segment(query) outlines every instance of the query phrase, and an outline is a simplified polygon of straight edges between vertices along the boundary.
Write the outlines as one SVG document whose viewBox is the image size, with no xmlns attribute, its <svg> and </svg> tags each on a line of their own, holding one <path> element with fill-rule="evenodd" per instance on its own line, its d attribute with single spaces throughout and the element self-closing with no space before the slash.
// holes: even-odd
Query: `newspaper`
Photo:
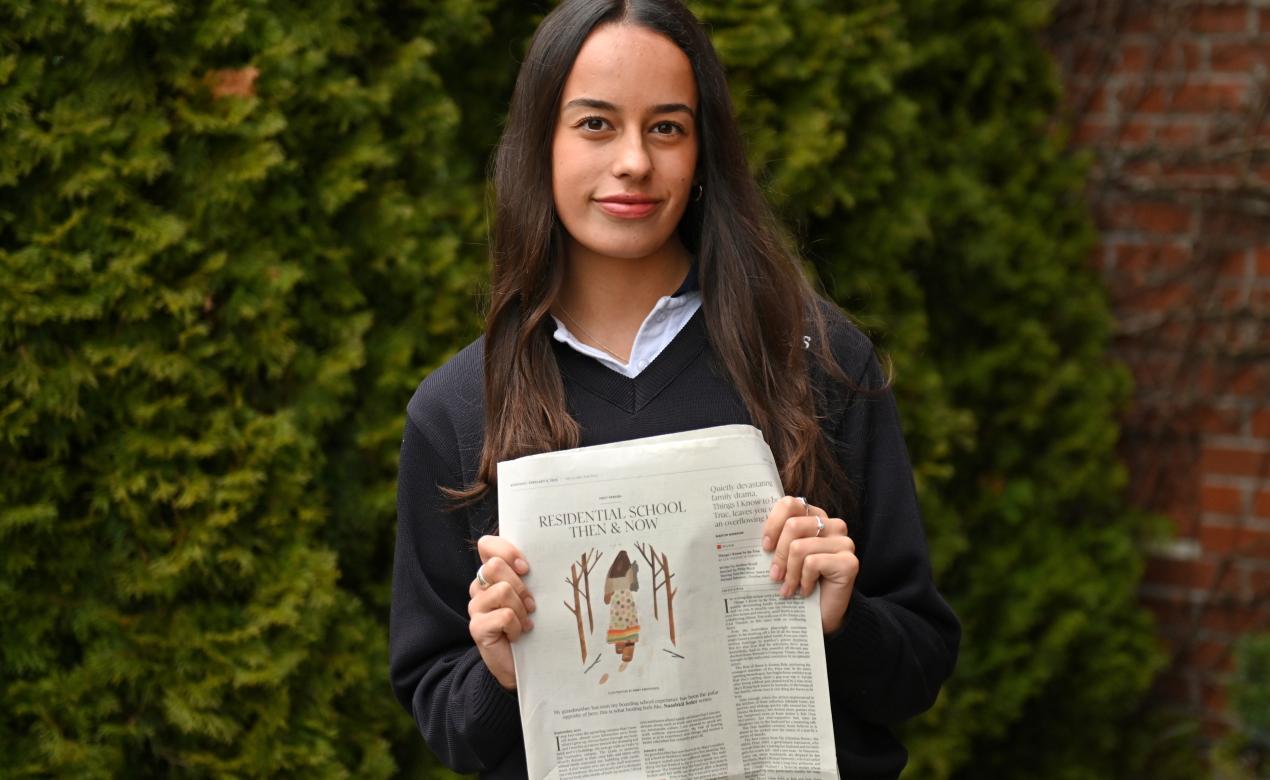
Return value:
<svg viewBox="0 0 1270 780">
<path fill-rule="evenodd" d="M 522 551 L 532 566 L 525 583 L 536 599 L 535 628 L 512 645 L 530 778 L 837 778 L 817 589 L 810 598 L 781 599 L 769 575 L 772 554 L 760 550 L 762 520 L 783 491 L 771 453 L 757 428 L 734 425 L 524 457 L 498 464 L 499 532 Z"/>
</svg>

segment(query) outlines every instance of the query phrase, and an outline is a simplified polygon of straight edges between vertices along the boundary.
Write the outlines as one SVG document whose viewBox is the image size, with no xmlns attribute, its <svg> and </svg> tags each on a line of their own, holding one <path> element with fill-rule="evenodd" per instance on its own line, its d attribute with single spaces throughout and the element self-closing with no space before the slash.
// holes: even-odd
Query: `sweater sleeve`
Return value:
<svg viewBox="0 0 1270 780">
<path fill-rule="evenodd" d="M 517 697 L 501 687 L 481 658 L 468 633 L 467 589 L 480 561 L 471 544 L 464 512 L 446 509 L 440 487 L 459 483 L 454 469 L 445 462 L 414 422 L 407 418 L 399 465 L 397 534 L 394 561 L 390 623 L 390 680 L 397 698 L 413 716 L 428 745 L 445 764 L 460 772 L 482 771 L 498 765 L 512 749 L 521 746 Z"/>
<path fill-rule="evenodd" d="M 829 681 L 834 698 L 848 711 L 864 721 L 895 725 L 928 709 L 954 668 L 961 636 L 960 622 L 935 587 L 912 474 L 894 397 L 888 390 L 854 393 L 837 425 L 836 446 L 841 462 L 856 492 L 855 511 L 846 517 L 849 535 L 855 540 L 860 569 L 843 625 L 825 640 Z M 865 369 L 857 384 L 865 388 L 883 387 L 882 374 L 870 344 Z"/>
</svg>

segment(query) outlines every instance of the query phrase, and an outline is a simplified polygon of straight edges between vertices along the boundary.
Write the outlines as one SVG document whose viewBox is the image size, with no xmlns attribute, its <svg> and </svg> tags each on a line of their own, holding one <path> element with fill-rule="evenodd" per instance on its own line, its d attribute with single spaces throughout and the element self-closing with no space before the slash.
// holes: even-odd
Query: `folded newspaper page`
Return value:
<svg viewBox="0 0 1270 780">
<path fill-rule="evenodd" d="M 533 568 L 525 581 L 536 599 L 535 628 L 512 645 L 530 778 L 837 778 L 818 597 L 781 599 L 769 575 L 771 556 L 760 548 L 762 520 L 783 492 L 771 453 L 757 428 L 733 425 L 531 456 L 498 464 L 499 532 L 523 552 Z"/>
</svg>

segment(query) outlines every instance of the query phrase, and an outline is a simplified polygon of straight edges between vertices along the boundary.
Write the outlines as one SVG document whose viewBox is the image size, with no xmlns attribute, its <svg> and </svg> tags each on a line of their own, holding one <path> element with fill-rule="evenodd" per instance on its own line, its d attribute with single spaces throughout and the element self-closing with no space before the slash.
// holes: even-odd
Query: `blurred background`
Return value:
<svg viewBox="0 0 1270 780">
<path fill-rule="evenodd" d="M 0 776 L 131 777 L 175 776 L 444 777 L 387 687 L 386 635 L 397 454 L 407 400 L 421 379 L 479 333 L 486 271 L 485 171 L 526 41 L 549 4 L 516 0 L 332 0 L 318 4 L 265 0 L 0 0 Z M 726 63 L 753 164 L 825 292 L 854 315 L 890 356 L 939 582 L 965 624 L 961 661 L 933 710 L 907 727 L 911 778 L 1247 778 L 1270 775 L 1270 97 L 1270 7 L 1263 1 L 1098 0 L 700 0 L 693 3 Z"/>
</svg>

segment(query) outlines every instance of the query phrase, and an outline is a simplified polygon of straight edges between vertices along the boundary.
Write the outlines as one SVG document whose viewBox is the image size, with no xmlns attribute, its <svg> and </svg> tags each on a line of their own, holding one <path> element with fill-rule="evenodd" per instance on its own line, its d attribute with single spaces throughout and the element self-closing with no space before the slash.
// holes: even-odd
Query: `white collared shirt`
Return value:
<svg viewBox="0 0 1270 780">
<path fill-rule="evenodd" d="M 582 354 L 592 357 L 607 367 L 630 378 L 634 378 L 650 364 L 678 334 L 701 306 L 701 294 L 698 289 L 675 296 L 664 296 L 659 299 L 639 328 L 632 346 L 629 363 L 624 364 L 604 351 L 581 342 L 566 326 L 563 321 L 553 316 L 557 325 L 554 338 Z"/>
</svg>

